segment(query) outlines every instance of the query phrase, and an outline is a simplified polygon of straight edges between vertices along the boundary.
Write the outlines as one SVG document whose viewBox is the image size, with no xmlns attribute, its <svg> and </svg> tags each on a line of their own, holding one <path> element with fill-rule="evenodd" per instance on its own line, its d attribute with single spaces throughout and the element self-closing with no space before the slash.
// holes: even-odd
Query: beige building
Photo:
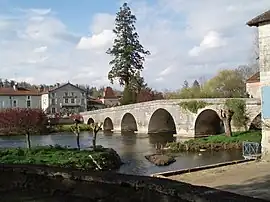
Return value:
<svg viewBox="0 0 270 202">
<path fill-rule="evenodd" d="M 1 109 L 10 108 L 41 108 L 41 95 L 39 91 L 35 89 L 28 89 L 19 87 L 15 85 L 14 86 L 14 87 L 7 88 L 1 87 L 0 90 L 0 107 Z"/>
<path fill-rule="evenodd" d="M 251 76 L 246 82 L 246 91 L 248 94 L 250 98 L 261 98 L 261 94 L 260 81 L 260 72 L 257 72 L 257 73 Z"/>
<path fill-rule="evenodd" d="M 59 113 L 57 114 L 67 115 L 75 113 L 83 112 L 87 110 L 87 96 L 85 90 L 82 89 L 77 86 L 72 84 L 68 82 L 68 83 L 61 85 L 56 86 L 54 89 L 50 89 L 47 93 L 43 93 L 41 97 L 42 97 L 42 107 L 46 112 L 50 114 L 54 114 Z"/>
<path fill-rule="evenodd" d="M 106 87 L 104 90 L 103 95 L 104 96 L 99 99 L 106 107 L 111 107 L 120 105 L 119 97 L 115 95 L 115 94 L 112 88 L 110 87 Z"/>
</svg>

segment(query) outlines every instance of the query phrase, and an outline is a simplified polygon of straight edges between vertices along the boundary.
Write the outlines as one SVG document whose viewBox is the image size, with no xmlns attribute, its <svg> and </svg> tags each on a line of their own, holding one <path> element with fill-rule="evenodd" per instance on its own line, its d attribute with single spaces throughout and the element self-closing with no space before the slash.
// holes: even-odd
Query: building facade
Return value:
<svg viewBox="0 0 270 202">
<path fill-rule="evenodd" d="M 248 26 L 253 26 L 258 27 L 259 37 L 259 49 L 260 77 L 261 94 L 262 110 L 262 142 L 261 140 L 262 150 L 264 158 L 270 158 L 270 9 L 264 13 L 254 18 L 247 23 Z"/>
<path fill-rule="evenodd" d="M 248 94 L 250 98 L 261 98 L 261 94 L 260 81 L 260 72 L 257 72 L 257 73 L 251 76 L 246 82 L 246 91 Z"/>
<path fill-rule="evenodd" d="M 116 96 L 112 88 L 110 87 L 106 87 L 104 90 L 103 95 L 99 100 L 107 107 L 112 107 L 121 105 L 120 104 L 119 97 Z"/>
<path fill-rule="evenodd" d="M 13 86 L 15 87 L 5 88 L 1 87 L 0 90 L 0 107 L 1 109 L 12 108 L 41 108 L 41 95 L 39 91 L 37 90 L 32 89 L 20 88 L 15 85 Z"/>
<path fill-rule="evenodd" d="M 67 84 L 59 85 L 55 88 L 50 90 L 42 95 L 42 108 L 47 110 L 45 110 L 45 111 L 50 114 L 56 114 L 56 113 L 64 115 L 69 115 L 75 113 L 83 112 L 87 110 L 87 96 L 85 90 L 82 89 L 77 86 L 70 83 L 65 83 Z"/>
</svg>

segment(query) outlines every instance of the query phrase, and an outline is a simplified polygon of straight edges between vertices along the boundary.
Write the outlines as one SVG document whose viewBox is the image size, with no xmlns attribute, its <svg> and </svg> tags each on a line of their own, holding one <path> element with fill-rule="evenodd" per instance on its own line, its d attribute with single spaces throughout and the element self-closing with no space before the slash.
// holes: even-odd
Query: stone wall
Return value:
<svg viewBox="0 0 270 202">
<path fill-rule="evenodd" d="M 112 123 L 114 131 L 120 131 L 124 129 L 135 129 L 139 133 L 143 133 L 172 132 L 177 134 L 182 137 L 194 137 L 196 133 L 195 129 L 196 121 L 200 114 L 207 110 L 212 110 L 218 115 L 220 114 L 220 110 L 222 109 L 227 98 L 222 98 L 220 99 L 185 99 L 163 100 L 154 101 L 134 104 L 116 107 L 93 111 L 81 113 L 84 119 L 84 122 L 87 123 L 89 119 L 93 119 L 96 122 L 104 122 L 105 119 L 109 119 Z M 260 99 L 242 99 L 246 101 L 248 114 L 250 118 L 250 123 L 261 112 L 261 104 Z M 184 102 L 193 101 L 192 100 L 203 101 L 210 104 L 196 113 L 193 113 L 179 106 L 179 103 Z M 243 129 L 233 127 L 234 131 Z M 206 123 L 213 123 L 218 121 L 210 121 Z M 207 126 L 201 128 L 207 128 Z M 215 118 L 219 116 L 214 116 Z M 135 120 L 135 125 L 133 120 Z"/>
<path fill-rule="evenodd" d="M 270 116 L 269 118 L 270 110 L 269 105 L 270 101 L 269 92 L 270 92 L 268 88 L 270 87 L 270 22 L 268 22 L 260 24 L 259 28 L 259 39 L 260 57 L 259 55 L 260 61 L 260 76 L 262 99 L 262 117 L 265 123 L 270 124 Z M 268 156 L 270 159 L 270 155 L 266 155 L 266 154 L 270 154 L 270 128 L 263 125 L 262 136 L 262 149 L 264 156 Z"/>
<path fill-rule="evenodd" d="M 25 165 L 2 165 L 0 167 L 0 194 L 6 193 L 11 193 L 16 195 L 16 192 L 26 191 L 37 194 L 44 193 L 56 196 L 64 196 L 68 198 L 76 197 L 81 199 L 77 201 L 100 201 L 104 202 L 125 201 L 135 202 L 142 201 L 147 202 L 160 201 L 181 202 L 196 201 L 200 202 L 223 201 L 243 201 L 247 202 L 264 201 L 262 200 L 256 199 L 218 190 L 206 187 L 198 186 L 194 186 L 189 184 L 163 179 L 149 177 L 124 175 L 107 172 L 82 172 L 75 170 L 45 166 Z"/>
</svg>

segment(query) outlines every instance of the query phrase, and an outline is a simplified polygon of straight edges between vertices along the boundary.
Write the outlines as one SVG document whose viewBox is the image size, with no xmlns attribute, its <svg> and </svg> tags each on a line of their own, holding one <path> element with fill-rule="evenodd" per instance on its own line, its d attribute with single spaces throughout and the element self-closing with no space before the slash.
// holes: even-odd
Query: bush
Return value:
<svg viewBox="0 0 270 202">
<path fill-rule="evenodd" d="M 183 102 L 179 103 L 179 106 L 185 109 L 191 111 L 189 112 L 197 113 L 198 110 L 207 106 L 208 105 L 210 105 L 207 102 L 194 100 L 194 101 Z"/>
<path fill-rule="evenodd" d="M 40 109 L 18 108 L 15 108 L 11 109 L 4 109 L 0 111 L 0 125 L 1 133 L 6 135 L 13 134 L 34 134 L 43 132 L 45 128 L 45 126 L 47 122 L 47 118 L 44 112 Z"/>
</svg>

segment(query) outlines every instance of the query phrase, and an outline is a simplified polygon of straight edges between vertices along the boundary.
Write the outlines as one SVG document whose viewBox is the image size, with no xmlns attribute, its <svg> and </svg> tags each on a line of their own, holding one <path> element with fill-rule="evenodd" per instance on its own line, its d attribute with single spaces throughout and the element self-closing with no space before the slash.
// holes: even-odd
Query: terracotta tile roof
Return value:
<svg viewBox="0 0 270 202">
<path fill-rule="evenodd" d="M 260 72 L 258 72 L 253 75 L 248 79 L 247 79 L 246 83 L 253 83 L 260 82 Z"/>
<path fill-rule="evenodd" d="M 247 23 L 248 26 L 259 26 L 260 23 L 269 22 L 270 22 L 270 10 L 267 11 L 258 16 L 254 18 L 248 22 Z"/>
<path fill-rule="evenodd" d="M 112 88 L 111 87 L 107 87 L 104 89 L 104 93 L 103 98 L 106 99 L 116 99 L 117 97 L 114 92 Z"/>
<path fill-rule="evenodd" d="M 33 89 L 17 88 L 17 90 L 14 90 L 16 89 L 9 87 L 11 88 L 7 88 L 1 87 L 0 90 L 0 96 L 27 96 L 42 95 L 40 94 L 42 93 L 37 90 Z"/>
</svg>

